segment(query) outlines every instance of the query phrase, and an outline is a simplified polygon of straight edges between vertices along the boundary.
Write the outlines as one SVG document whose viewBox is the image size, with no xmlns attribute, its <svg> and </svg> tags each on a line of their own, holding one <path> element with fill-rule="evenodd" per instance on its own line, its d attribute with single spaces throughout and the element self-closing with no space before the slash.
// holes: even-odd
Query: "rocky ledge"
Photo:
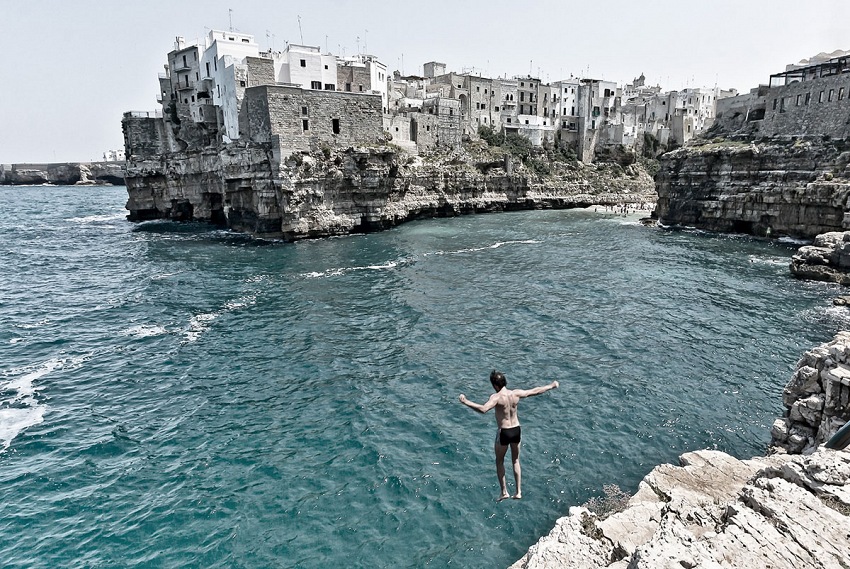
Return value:
<svg viewBox="0 0 850 569">
<path fill-rule="evenodd" d="M 850 563 L 850 453 L 823 449 L 811 455 L 778 455 L 741 461 L 719 451 L 704 450 L 681 455 L 680 466 L 660 465 L 647 475 L 625 510 L 601 519 L 585 508 L 573 507 L 548 535 L 540 539 L 511 569 L 566 568 L 578 569 L 608 567 L 622 569 L 740 568 L 847 569 Z"/>
<path fill-rule="evenodd" d="M 613 567 L 618 569 L 695 568 L 751 568 L 840 569 L 850 568 L 850 452 L 826 449 L 821 445 L 850 419 L 850 332 L 839 332 L 834 339 L 805 353 L 782 394 L 787 412 L 773 424 L 770 456 L 739 460 L 719 451 L 703 450 L 682 455 L 679 466 L 659 465 L 646 476 L 624 509 L 604 518 L 583 507 L 571 507 L 569 515 L 558 520 L 550 534 L 540 539 L 512 569 Z"/>
<path fill-rule="evenodd" d="M 812 245 L 802 246 L 793 257 L 790 266 L 791 273 L 798 278 L 839 283 L 845 285 L 850 285 L 850 232 L 829 232 L 816 236 Z"/>
</svg>

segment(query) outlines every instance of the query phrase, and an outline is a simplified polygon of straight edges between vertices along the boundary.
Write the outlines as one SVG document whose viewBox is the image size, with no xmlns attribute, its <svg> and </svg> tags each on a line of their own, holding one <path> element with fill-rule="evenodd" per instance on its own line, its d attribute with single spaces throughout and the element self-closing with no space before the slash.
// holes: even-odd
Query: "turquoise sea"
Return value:
<svg viewBox="0 0 850 569">
<path fill-rule="evenodd" d="M 630 492 L 653 467 L 695 449 L 716 448 L 742 458 L 764 453 L 773 419 L 781 414 L 781 391 L 801 353 L 850 325 L 846 310 L 832 307 L 835 286 L 793 280 L 786 266 L 797 245 L 730 236 L 642 227 L 635 217 L 581 210 L 504 213 L 412 222 L 386 232 L 289 244 L 256 240 L 201 224 L 125 221 L 125 188 L 20 187 L 0 189 L 0 491 L 0 567 L 505 567 L 517 559 L 563 515 L 613 483 Z M 557 379 L 561 388 L 520 403 L 524 500 L 495 503 L 498 489 L 493 462 L 494 416 L 478 414 L 457 402 L 460 392 L 481 403 L 491 392 L 487 376 L 494 367 L 506 372 L 510 387 L 527 388 Z"/>
</svg>

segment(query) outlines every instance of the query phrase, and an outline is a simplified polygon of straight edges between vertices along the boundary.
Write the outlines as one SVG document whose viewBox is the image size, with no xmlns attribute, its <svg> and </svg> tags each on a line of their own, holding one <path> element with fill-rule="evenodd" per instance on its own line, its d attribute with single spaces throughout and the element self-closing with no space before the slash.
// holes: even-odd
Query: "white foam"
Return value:
<svg viewBox="0 0 850 569">
<path fill-rule="evenodd" d="M 203 313 L 194 316 L 190 319 L 187 331 L 184 334 L 186 343 L 191 343 L 196 341 L 208 328 L 208 323 L 214 320 L 218 317 L 218 313 Z"/>
<path fill-rule="evenodd" d="M 31 324 L 14 324 L 15 327 L 23 329 L 33 329 L 38 328 L 45 325 L 51 321 L 46 318 L 38 322 Z"/>
<path fill-rule="evenodd" d="M 123 331 L 122 334 L 126 336 L 130 336 L 140 338 L 153 337 L 169 333 L 164 327 L 156 325 L 137 325 Z"/>
<path fill-rule="evenodd" d="M 801 239 L 784 236 L 785 237 L 780 237 L 777 241 L 781 243 L 797 245 L 808 245 L 812 243 L 812 240 Z"/>
<path fill-rule="evenodd" d="M 476 252 L 500 248 L 507 245 L 522 244 L 538 244 L 542 241 L 534 240 L 512 240 L 514 241 L 497 242 L 491 245 L 473 248 L 468 248 L 451 251 L 437 251 L 430 254 L 439 255 L 460 254 L 472 252 Z"/>
<path fill-rule="evenodd" d="M 39 402 L 38 396 L 37 380 L 57 369 L 72 369 L 78 367 L 90 357 L 90 354 L 73 358 L 54 358 L 40 364 L 7 370 L 3 372 L 3 377 L 18 376 L 6 381 L 0 382 L 0 443 L 3 451 L 8 448 L 15 437 L 28 427 L 43 422 L 47 406 Z"/>
<path fill-rule="evenodd" d="M 337 268 L 329 269 L 325 271 L 303 273 L 301 276 L 305 278 L 317 278 L 333 276 L 337 276 L 351 272 L 373 270 L 387 270 L 396 268 L 400 262 L 390 261 L 385 264 Z"/>
<path fill-rule="evenodd" d="M 69 218 L 66 221 L 83 224 L 89 224 L 101 222 L 108 222 L 126 219 L 126 213 L 120 212 L 115 213 Z"/>
<path fill-rule="evenodd" d="M 750 263 L 771 265 L 778 266 L 787 266 L 790 261 L 786 258 L 764 258 L 758 257 L 754 255 L 750 255 L 749 258 Z"/>
</svg>

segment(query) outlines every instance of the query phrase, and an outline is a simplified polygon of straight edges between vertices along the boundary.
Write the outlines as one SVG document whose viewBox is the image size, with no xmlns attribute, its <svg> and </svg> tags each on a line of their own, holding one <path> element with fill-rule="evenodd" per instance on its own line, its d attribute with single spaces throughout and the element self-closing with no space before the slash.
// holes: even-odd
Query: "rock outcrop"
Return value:
<svg viewBox="0 0 850 569">
<path fill-rule="evenodd" d="M 850 332 L 843 331 L 838 333 L 833 340 L 807 351 L 798 362 L 793 376 L 783 390 L 783 403 L 786 408 L 785 416 L 775 421 L 771 430 L 771 445 L 790 453 L 810 453 L 826 441 L 850 419 Z"/>
<path fill-rule="evenodd" d="M 568 516 L 558 520 L 554 529 L 529 550 L 511 569 L 595 568 L 608 567 L 621 569 L 740 568 L 846 569 L 850 562 L 850 453 L 822 449 L 811 455 L 778 455 L 741 461 L 719 451 L 704 450 L 681 455 L 680 466 L 660 465 L 647 475 L 625 509 L 602 520 L 583 507 L 572 507 Z"/>
<path fill-rule="evenodd" d="M 830 232 L 816 236 L 812 245 L 802 246 L 792 258 L 790 266 L 791 272 L 796 278 L 833 282 L 845 285 L 850 285 L 850 232 Z"/>
<path fill-rule="evenodd" d="M 75 163 L 20 164 L 5 164 L 0 167 L 0 185 L 41 185 L 45 184 L 58 185 L 124 185 L 124 164 L 120 162 L 97 162 Z"/>
<path fill-rule="evenodd" d="M 559 164 L 557 171 L 541 175 L 507 159 L 480 163 L 464 152 L 413 156 L 391 146 L 297 153 L 283 159 L 261 144 L 245 143 L 202 151 L 164 154 L 156 158 L 133 158 L 128 162 L 127 185 L 131 220 L 162 218 L 218 222 L 254 235 L 292 240 L 386 229 L 407 220 L 469 213 L 526 209 L 583 207 L 594 204 L 635 204 L 655 201 L 654 183 L 641 166 Z"/>
<path fill-rule="evenodd" d="M 846 141 L 795 137 L 791 138 L 776 138 L 758 142 L 744 138 L 737 140 L 700 141 L 661 156 L 661 169 L 656 176 L 658 201 L 654 215 L 662 224 L 689 226 L 720 232 L 733 232 L 775 237 L 784 235 L 810 239 L 821 233 L 845 230 L 850 222 L 848 199 L 850 195 L 850 152 Z"/>
</svg>

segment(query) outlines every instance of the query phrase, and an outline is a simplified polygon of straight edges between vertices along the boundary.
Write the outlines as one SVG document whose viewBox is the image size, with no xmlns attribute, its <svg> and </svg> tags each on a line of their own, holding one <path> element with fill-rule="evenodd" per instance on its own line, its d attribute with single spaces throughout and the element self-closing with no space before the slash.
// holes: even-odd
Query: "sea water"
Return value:
<svg viewBox="0 0 850 569">
<path fill-rule="evenodd" d="M 631 493 L 651 469 L 688 451 L 711 447 L 745 458 L 764 453 L 772 421 L 782 413 L 781 391 L 801 353 L 849 325 L 846 309 L 831 307 L 836 286 L 793 280 L 787 268 L 796 244 L 640 226 L 636 217 L 591 210 L 517 212 L 418 221 L 381 233 L 289 243 L 261 241 L 202 224 L 125 221 L 124 188 L 20 187 L 0 189 L 0 483 L 0 566 L 11 567 L 497 567 L 512 564 L 572 506 L 581 504 L 612 483 Z M 528 388 L 558 380 L 561 388 L 521 402 L 523 499 L 499 502 L 493 458 L 494 416 L 476 413 L 457 402 L 460 393 L 482 404 L 492 392 L 487 377 L 493 367 L 505 371 L 511 388 Z"/>
</svg>

